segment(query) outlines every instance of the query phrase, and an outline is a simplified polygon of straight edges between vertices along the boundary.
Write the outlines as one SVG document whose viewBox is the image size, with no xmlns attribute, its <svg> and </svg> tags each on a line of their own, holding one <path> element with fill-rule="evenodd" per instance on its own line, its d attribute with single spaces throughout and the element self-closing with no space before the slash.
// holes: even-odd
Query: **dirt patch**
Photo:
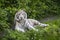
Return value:
<svg viewBox="0 0 60 40">
<path fill-rule="evenodd" d="M 50 17 L 45 18 L 41 20 L 39 21 L 42 22 L 43 22 L 55 20 L 60 18 L 60 16 L 52 16 Z"/>
</svg>

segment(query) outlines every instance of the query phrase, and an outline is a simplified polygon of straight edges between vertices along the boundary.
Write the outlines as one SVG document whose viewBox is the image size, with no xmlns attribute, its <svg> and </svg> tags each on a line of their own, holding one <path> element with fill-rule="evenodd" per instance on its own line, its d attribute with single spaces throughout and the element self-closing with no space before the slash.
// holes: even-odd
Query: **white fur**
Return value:
<svg viewBox="0 0 60 40">
<path fill-rule="evenodd" d="M 41 27 L 48 26 L 48 24 L 43 24 L 36 20 L 32 19 L 27 19 L 27 15 L 25 11 L 21 10 L 19 11 L 15 14 L 15 21 L 14 19 L 15 25 L 15 29 L 19 31 L 25 32 L 27 29 L 31 30 L 32 29 L 36 31 L 37 31 L 39 30 L 33 27 L 36 27 L 36 25 L 43 26 Z"/>
</svg>

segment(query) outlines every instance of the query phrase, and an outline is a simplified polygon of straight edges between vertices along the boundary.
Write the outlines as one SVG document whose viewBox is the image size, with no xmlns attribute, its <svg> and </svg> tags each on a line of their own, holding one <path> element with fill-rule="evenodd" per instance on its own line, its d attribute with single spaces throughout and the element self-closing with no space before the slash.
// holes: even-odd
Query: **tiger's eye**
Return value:
<svg viewBox="0 0 60 40">
<path fill-rule="evenodd" d="M 17 19 L 19 19 L 18 15 L 17 17 L 16 15 Z"/>
<path fill-rule="evenodd" d="M 20 15 L 20 14 L 21 13 L 17 14 Z"/>
</svg>

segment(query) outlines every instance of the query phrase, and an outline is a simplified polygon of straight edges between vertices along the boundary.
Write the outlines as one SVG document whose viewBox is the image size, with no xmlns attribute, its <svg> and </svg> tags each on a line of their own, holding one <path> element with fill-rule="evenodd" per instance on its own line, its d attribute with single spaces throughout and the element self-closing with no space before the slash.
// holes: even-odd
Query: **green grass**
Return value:
<svg viewBox="0 0 60 40">
<path fill-rule="evenodd" d="M 44 28 L 40 27 L 36 27 L 40 30 L 37 32 L 32 30 L 28 31 L 25 33 L 20 32 L 11 30 L 12 29 L 7 29 L 4 31 L 5 33 L 3 37 L 1 37 L 1 40 L 60 40 L 60 19 L 55 20 L 46 22 L 45 23 L 49 24 L 49 26 Z"/>
</svg>

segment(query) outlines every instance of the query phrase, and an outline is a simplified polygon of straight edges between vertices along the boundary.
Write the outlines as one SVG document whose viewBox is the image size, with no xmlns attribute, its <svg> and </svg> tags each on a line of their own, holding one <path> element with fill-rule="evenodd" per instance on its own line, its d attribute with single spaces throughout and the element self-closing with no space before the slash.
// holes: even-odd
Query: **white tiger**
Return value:
<svg viewBox="0 0 60 40">
<path fill-rule="evenodd" d="M 48 24 L 44 24 L 39 22 L 39 21 L 32 19 L 27 19 L 27 13 L 23 10 L 19 10 L 15 15 L 14 24 L 15 22 L 15 30 L 22 31 L 23 32 L 27 31 L 27 29 L 31 30 L 32 29 L 36 31 L 37 31 L 39 30 L 35 28 L 37 24 L 38 25 L 43 27 L 48 26 Z"/>
</svg>

